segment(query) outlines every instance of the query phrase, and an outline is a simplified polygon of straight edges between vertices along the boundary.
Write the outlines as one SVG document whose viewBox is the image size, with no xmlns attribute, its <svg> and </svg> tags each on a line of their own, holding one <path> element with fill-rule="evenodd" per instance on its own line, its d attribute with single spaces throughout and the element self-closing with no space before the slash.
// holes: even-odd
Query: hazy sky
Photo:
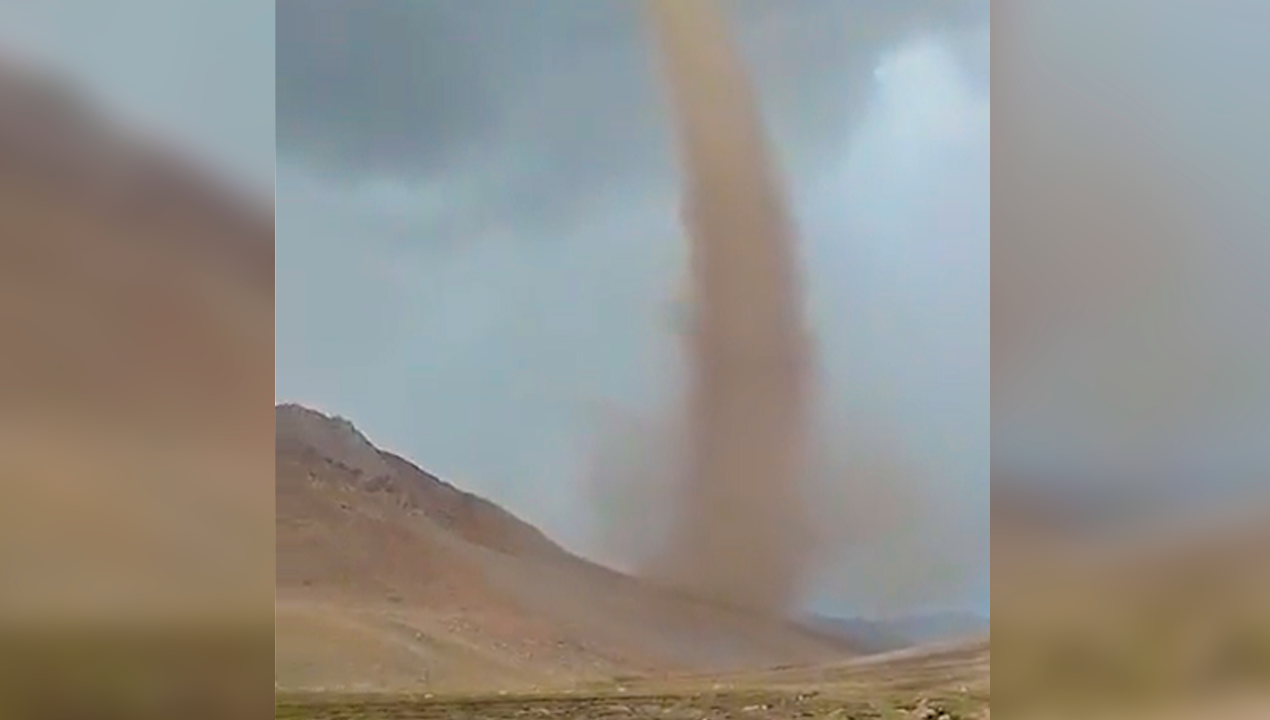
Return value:
<svg viewBox="0 0 1270 720">
<path fill-rule="evenodd" d="M 276 396 L 349 417 L 376 442 L 526 517 L 575 550 L 599 555 L 589 466 L 596 452 L 596 428 L 615 412 L 639 418 L 656 414 L 673 389 L 673 301 L 681 286 L 684 244 L 678 226 L 678 189 L 649 42 L 634 3 L 560 0 L 544 5 L 487 0 L 354 3 L 323 0 L 284 0 L 278 4 Z M 931 602 L 986 608 L 988 597 L 990 186 L 989 40 L 986 3 L 810 0 L 787 4 L 747 1 L 730 4 L 758 82 L 803 233 L 811 307 L 835 415 L 899 446 L 947 520 L 923 539 L 946 546 L 963 575 Z M 823 597 L 825 607 L 850 608 L 852 597 Z"/>
<path fill-rule="evenodd" d="M 227 176 L 266 193 L 273 186 L 275 133 L 274 10 L 268 0 L 218 0 L 214 2 L 171 2 L 167 0 L 44 0 L 0 3 L 0 50 L 34 58 L 50 69 L 62 72 L 115 114 L 132 123 L 171 139 Z"/>
</svg>

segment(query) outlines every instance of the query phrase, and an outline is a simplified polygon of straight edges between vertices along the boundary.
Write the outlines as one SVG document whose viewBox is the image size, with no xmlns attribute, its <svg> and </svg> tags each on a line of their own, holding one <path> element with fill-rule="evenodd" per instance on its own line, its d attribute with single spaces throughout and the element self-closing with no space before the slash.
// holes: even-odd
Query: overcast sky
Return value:
<svg viewBox="0 0 1270 720">
<path fill-rule="evenodd" d="M 275 133 L 274 10 L 269 0 L 232 0 L 173 2 L 166 0 L 43 0 L 35 1 L 0 2 L 0 51 L 30 57 L 76 83 L 111 112 L 134 125 L 170 139 L 229 178 L 266 193 L 273 186 Z"/>
<path fill-rule="evenodd" d="M 282 0 L 278 5 L 276 396 L 352 418 L 373 440 L 529 519 L 575 550 L 597 556 L 596 508 L 587 484 L 597 425 L 614 411 L 639 419 L 657 414 L 671 391 L 673 301 L 681 286 L 684 244 L 678 225 L 678 188 L 652 56 L 635 3 L 562 0 L 540 5 L 496 0 L 343 2 L 334 0 Z M 949 518 L 937 541 L 953 548 L 962 575 L 931 602 L 986 609 L 988 594 L 990 135 L 987 2 L 808 0 L 784 4 L 747 0 L 729 4 L 757 79 L 803 234 L 811 306 L 835 415 L 870 427 L 901 447 Z M 848 610 L 852 598 L 827 597 L 820 604 Z"/>
</svg>

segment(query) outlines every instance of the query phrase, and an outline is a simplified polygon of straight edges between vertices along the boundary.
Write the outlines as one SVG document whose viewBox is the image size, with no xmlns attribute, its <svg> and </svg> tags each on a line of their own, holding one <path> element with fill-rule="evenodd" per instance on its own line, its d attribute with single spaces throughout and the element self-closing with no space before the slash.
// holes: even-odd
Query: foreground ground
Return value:
<svg viewBox="0 0 1270 720">
<path fill-rule="evenodd" d="M 485 694 L 481 695 L 281 693 L 275 698 L 275 717 L 311 720 L 368 718 L 451 718 L 476 720 L 510 718 L 663 718 L 667 720 L 721 720 L 727 718 L 832 718 L 843 720 L 858 718 L 988 718 L 989 694 L 989 647 L 985 641 L 894 654 L 837 665 L 781 668 L 769 672 L 651 679 L 632 678 L 520 695 Z"/>
<path fill-rule="evenodd" d="M 279 701 L 274 717 L 319 720 L 341 718 L 435 718 L 439 719 L 566 718 L 590 719 L 611 718 L 693 720 L 732 718 L 833 718 L 843 720 L 858 718 L 919 717 L 970 718 L 984 715 L 938 702 L 901 704 L 835 700 L 816 696 L 792 695 L 774 692 L 747 692 L 617 697 L 600 695 L 521 698 L 502 697 L 455 700 L 396 698 L 293 701 Z"/>
</svg>

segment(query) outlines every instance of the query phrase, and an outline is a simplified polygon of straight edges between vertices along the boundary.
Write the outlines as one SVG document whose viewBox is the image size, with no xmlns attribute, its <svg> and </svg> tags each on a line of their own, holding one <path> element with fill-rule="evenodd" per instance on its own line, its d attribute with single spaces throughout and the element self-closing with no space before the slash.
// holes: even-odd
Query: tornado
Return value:
<svg viewBox="0 0 1270 720">
<path fill-rule="evenodd" d="M 689 369 L 686 404 L 686 466 L 679 480 L 668 545 L 648 569 L 651 576 L 702 599 L 764 614 L 785 614 L 798 601 L 810 559 L 809 513 L 802 496 L 809 448 L 811 383 L 796 235 L 767 145 L 756 97 L 718 3 L 711 0 L 647 0 L 647 17 L 655 39 L 672 115 L 684 188 L 684 223 L 690 246 L 690 290 L 693 315 L 685 333 Z"/>
</svg>

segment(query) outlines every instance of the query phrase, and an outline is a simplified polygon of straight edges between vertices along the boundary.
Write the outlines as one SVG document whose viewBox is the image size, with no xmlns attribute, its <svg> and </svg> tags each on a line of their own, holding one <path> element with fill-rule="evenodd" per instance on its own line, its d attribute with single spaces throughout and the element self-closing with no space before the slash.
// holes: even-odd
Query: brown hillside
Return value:
<svg viewBox="0 0 1270 720">
<path fill-rule="evenodd" d="M 731 670 L 840 659 L 851 654 L 841 643 L 785 622 L 740 614 L 659 590 L 571 555 L 533 528 L 489 502 L 456 489 L 398 457 L 377 450 L 347 422 L 291 405 L 277 408 L 277 545 L 276 676 L 284 687 L 400 688 L 426 687 L 450 690 L 543 685 L 627 675 L 658 675 L 670 672 Z"/>
</svg>

